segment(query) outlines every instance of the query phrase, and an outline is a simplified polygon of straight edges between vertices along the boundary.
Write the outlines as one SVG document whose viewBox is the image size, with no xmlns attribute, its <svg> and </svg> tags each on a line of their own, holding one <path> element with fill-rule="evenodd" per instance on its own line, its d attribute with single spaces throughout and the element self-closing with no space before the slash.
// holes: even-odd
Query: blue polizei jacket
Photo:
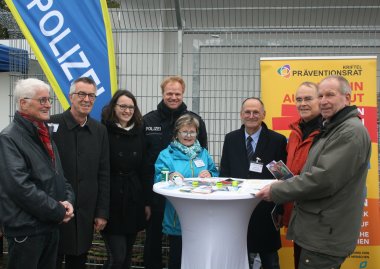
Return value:
<svg viewBox="0 0 380 269">
<path fill-rule="evenodd" d="M 160 182 L 161 180 L 161 169 L 165 167 L 169 169 L 169 172 L 178 172 L 182 174 L 185 178 L 197 177 L 200 172 L 204 170 L 208 170 L 213 177 L 218 176 L 218 172 L 212 159 L 207 150 L 203 148 L 198 154 L 196 158 L 192 160 L 186 155 L 182 152 L 176 147 L 170 144 L 167 148 L 161 151 L 155 164 L 155 183 Z M 166 200 L 164 216 L 163 223 L 163 233 L 170 235 L 181 235 L 181 228 L 178 216 L 172 204 L 167 200 Z M 205 166 L 197 167 L 194 161 L 197 160 L 202 160 Z"/>
</svg>

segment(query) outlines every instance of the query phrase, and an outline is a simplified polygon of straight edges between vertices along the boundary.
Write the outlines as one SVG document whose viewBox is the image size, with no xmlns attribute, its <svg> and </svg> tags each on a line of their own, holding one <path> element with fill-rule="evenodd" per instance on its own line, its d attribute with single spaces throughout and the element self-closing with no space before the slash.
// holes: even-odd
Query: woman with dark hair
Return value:
<svg viewBox="0 0 380 269">
<path fill-rule="evenodd" d="M 110 185 L 110 216 L 106 227 L 102 233 L 107 251 L 108 258 L 103 267 L 105 269 L 126 268 L 130 268 L 132 251 L 135 240 L 138 232 L 144 229 L 145 223 L 150 218 L 150 209 L 148 195 L 152 185 L 149 178 L 145 174 L 147 169 L 144 168 L 146 154 L 144 136 L 142 130 L 142 117 L 135 98 L 133 94 L 126 90 L 118 90 L 110 101 L 108 105 L 103 108 L 102 115 L 102 122 L 107 127 L 109 139 L 111 176 Z"/>
</svg>

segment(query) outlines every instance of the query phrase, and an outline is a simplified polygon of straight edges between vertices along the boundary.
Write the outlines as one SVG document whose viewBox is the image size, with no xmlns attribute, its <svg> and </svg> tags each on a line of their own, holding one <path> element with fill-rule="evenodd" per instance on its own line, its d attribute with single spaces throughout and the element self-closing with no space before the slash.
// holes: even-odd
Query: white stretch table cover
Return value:
<svg viewBox="0 0 380 269">
<path fill-rule="evenodd" d="M 180 219 L 182 231 L 182 254 L 181 269 L 196 269 L 200 268 L 205 269 L 248 269 L 247 242 L 247 231 L 249 220 L 253 210 L 260 201 L 251 194 L 243 192 L 231 192 L 218 191 L 208 194 L 190 193 L 182 192 L 177 189 L 168 189 L 166 182 L 155 183 L 153 189 L 155 192 L 163 195 L 172 203 L 176 210 Z M 257 180 L 258 189 L 273 181 L 271 180 Z"/>
</svg>

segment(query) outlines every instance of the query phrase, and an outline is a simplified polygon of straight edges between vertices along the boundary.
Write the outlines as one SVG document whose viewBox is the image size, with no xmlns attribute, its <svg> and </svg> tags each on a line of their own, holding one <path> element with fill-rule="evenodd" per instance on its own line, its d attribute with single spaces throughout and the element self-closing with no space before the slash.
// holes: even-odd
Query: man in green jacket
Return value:
<svg viewBox="0 0 380 269">
<path fill-rule="evenodd" d="M 319 105 L 323 119 L 323 125 L 320 135 L 316 137 L 310 151 L 306 162 L 300 174 L 285 181 L 277 182 L 262 189 L 256 196 L 265 200 L 280 203 L 296 200 L 288 229 L 287 238 L 297 243 L 301 248 L 299 269 L 339 268 L 346 258 L 354 251 L 359 234 L 362 218 L 364 201 L 366 196 L 366 181 L 371 151 L 371 142 L 368 132 L 360 120 L 356 106 L 350 106 L 351 89 L 347 80 L 339 76 L 329 76 L 321 81 L 318 88 Z"/>
</svg>

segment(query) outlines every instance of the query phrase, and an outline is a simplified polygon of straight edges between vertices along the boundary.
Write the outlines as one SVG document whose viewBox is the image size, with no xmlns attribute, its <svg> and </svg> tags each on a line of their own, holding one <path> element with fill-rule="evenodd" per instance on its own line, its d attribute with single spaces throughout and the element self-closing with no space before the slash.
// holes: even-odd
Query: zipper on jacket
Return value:
<svg viewBox="0 0 380 269">
<path fill-rule="evenodd" d="M 176 227 L 177 221 L 176 221 L 178 217 L 176 211 L 174 211 L 173 227 Z M 193 166 L 192 162 L 193 163 L 191 159 L 190 161 L 190 168 L 192 176 L 193 178 L 194 176 L 194 170 Z"/>
<path fill-rule="evenodd" d="M 173 225 L 173 227 L 177 227 L 176 226 L 177 221 L 176 223 L 177 218 L 177 214 L 175 210 L 174 212 Z"/>
<path fill-rule="evenodd" d="M 194 161 L 190 160 L 190 167 L 192 176 L 194 179 L 194 173 L 193 162 Z"/>
</svg>

